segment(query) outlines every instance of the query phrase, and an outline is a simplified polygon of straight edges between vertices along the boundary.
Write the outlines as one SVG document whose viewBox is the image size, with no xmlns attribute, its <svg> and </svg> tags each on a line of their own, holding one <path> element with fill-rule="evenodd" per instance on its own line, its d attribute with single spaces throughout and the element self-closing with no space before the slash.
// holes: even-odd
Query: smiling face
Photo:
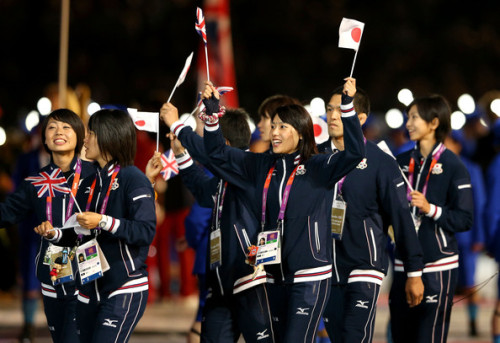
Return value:
<svg viewBox="0 0 500 343">
<path fill-rule="evenodd" d="M 439 122 L 436 117 L 432 122 L 425 121 L 419 114 L 417 106 L 413 105 L 408 112 L 408 120 L 406 124 L 410 139 L 413 141 L 420 141 L 424 140 L 433 141 L 435 140 L 435 132 L 437 125 L 433 122 L 435 121 Z"/>
<path fill-rule="evenodd" d="M 271 124 L 271 128 L 272 148 L 274 153 L 279 154 L 289 154 L 294 152 L 298 150 L 298 145 L 300 137 L 297 130 L 291 125 L 287 123 L 282 122 L 279 116 L 275 115 Z"/>
<path fill-rule="evenodd" d="M 63 153 L 74 152 L 77 144 L 77 135 L 71 125 L 65 122 L 55 120 L 50 118 L 45 129 L 45 143 L 50 151 L 54 153 Z"/>
</svg>

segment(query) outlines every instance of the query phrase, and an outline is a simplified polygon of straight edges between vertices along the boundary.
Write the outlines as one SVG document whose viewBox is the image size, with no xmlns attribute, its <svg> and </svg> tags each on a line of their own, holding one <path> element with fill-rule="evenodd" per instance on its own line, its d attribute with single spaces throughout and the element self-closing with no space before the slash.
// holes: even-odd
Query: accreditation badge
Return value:
<svg viewBox="0 0 500 343">
<path fill-rule="evenodd" d="M 258 244 L 258 248 L 255 265 L 277 264 L 281 262 L 280 232 L 278 229 L 273 231 L 264 231 L 259 233 L 257 239 Z"/>
<path fill-rule="evenodd" d="M 103 276 L 103 264 L 101 260 L 101 256 L 102 252 L 96 239 L 95 238 L 78 247 L 76 251 L 77 263 L 80 275 L 81 281 L 83 285 L 91 281 L 99 278 Z M 109 264 L 108 267 L 109 270 Z"/>
<path fill-rule="evenodd" d="M 331 228 L 332 238 L 337 240 L 341 240 L 342 236 L 345 218 L 347 203 L 342 200 L 337 199 L 333 201 L 332 205 L 331 220 Z"/>
<path fill-rule="evenodd" d="M 222 262 L 221 241 L 221 230 L 219 229 L 215 229 L 217 230 L 212 231 L 210 235 L 210 269 L 213 270 L 221 266 Z"/>
<path fill-rule="evenodd" d="M 54 246 L 52 253 L 50 257 L 50 267 L 52 271 L 55 267 L 57 270 L 57 275 L 53 281 L 53 285 L 57 285 L 68 282 L 74 280 L 73 270 L 71 261 L 68 257 L 68 248 L 58 247 Z"/>
</svg>

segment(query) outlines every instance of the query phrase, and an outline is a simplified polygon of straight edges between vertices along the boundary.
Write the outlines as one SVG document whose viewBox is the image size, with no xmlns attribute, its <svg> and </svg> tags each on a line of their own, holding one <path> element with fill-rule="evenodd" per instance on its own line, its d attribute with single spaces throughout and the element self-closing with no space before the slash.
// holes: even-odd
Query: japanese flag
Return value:
<svg viewBox="0 0 500 343">
<path fill-rule="evenodd" d="M 184 81 L 190 67 L 193 56 L 193 52 L 191 52 L 191 53 L 186 60 L 184 67 L 177 81 L 176 86 L 177 87 L 181 85 Z"/>
<path fill-rule="evenodd" d="M 137 109 L 129 108 L 127 110 L 133 121 L 135 126 L 139 130 L 153 132 L 157 133 L 158 129 L 159 113 L 155 112 L 139 112 Z"/>
<path fill-rule="evenodd" d="M 365 24 L 361 22 L 351 19 L 343 18 L 339 30 L 339 47 L 353 49 L 357 51 L 359 48 L 360 43 Z"/>
</svg>

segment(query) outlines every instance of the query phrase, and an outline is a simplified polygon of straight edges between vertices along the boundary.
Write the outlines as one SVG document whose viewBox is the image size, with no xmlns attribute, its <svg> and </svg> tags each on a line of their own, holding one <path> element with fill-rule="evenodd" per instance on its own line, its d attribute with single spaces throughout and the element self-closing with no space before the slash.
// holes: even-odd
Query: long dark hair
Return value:
<svg viewBox="0 0 500 343">
<path fill-rule="evenodd" d="M 437 142 L 443 142 L 451 130 L 451 110 L 448 102 L 442 95 L 430 95 L 432 96 L 423 97 L 414 99 L 406 108 L 406 113 L 409 113 L 410 108 L 414 105 L 416 106 L 420 117 L 428 123 L 431 123 L 434 118 L 438 118 L 439 124 L 435 131 L 435 137 Z"/>
<path fill-rule="evenodd" d="M 113 163 L 118 164 L 123 167 L 133 165 L 137 147 L 135 127 L 131 118 L 126 112 L 114 109 L 103 109 L 96 112 L 90 117 L 88 125 L 89 130 L 94 132 L 96 136 L 99 148 L 105 159 Z"/>
<path fill-rule="evenodd" d="M 46 138 L 45 131 L 47 127 L 49 120 L 51 119 L 69 124 L 75 132 L 77 139 L 77 143 L 75 149 L 75 155 L 79 155 L 83 146 L 84 142 L 85 134 L 85 127 L 80 117 L 74 112 L 68 109 L 57 109 L 47 116 L 43 122 L 41 128 L 41 136 L 43 145 L 46 151 L 51 155 L 51 151 L 48 147 L 45 142 Z"/>
<path fill-rule="evenodd" d="M 298 146 L 298 150 L 301 156 L 302 160 L 306 160 L 318 152 L 315 141 L 313 123 L 310 115 L 302 105 L 293 104 L 282 106 L 277 108 L 275 113 L 271 115 L 271 120 L 274 120 L 274 116 L 278 115 L 282 122 L 289 124 L 297 130 L 298 134 L 303 137 L 299 141 Z"/>
</svg>

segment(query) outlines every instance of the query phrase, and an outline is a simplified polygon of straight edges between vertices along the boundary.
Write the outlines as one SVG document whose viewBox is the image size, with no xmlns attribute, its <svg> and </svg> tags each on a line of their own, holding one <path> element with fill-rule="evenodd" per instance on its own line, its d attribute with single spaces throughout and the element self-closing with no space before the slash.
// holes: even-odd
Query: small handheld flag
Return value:
<svg viewBox="0 0 500 343">
<path fill-rule="evenodd" d="M 176 83 L 167 101 L 167 103 L 170 102 L 171 99 L 175 91 L 175 89 L 183 83 L 186 77 L 188 71 L 190 67 L 193 55 L 193 52 L 191 52 L 191 53 L 186 60 L 183 70 L 182 70 Z"/>
<path fill-rule="evenodd" d="M 71 193 L 70 187 L 67 184 L 66 178 L 64 176 L 60 168 L 56 168 L 51 172 L 40 172 L 39 176 L 35 176 L 26 178 L 27 181 L 31 182 L 37 191 L 38 198 L 47 197 L 63 196 L 63 195 Z"/>
<path fill-rule="evenodd" d="M 200 35 L 204 42 L 205 48 L 206 65 L 207 71 L 207 80 L 210 82 L 208 57 L 207 44 L 206 24 L 202 9 L 198 7 L 197 8 L 196 12 L 195 29 L 199 35 Z"/>
<path fill-rule="evenodd" d="M 202 38 L 205 44 L 207 44 L 206 28 L 205 24 L 205 20 L 202 9 L 198 7 L 197 6 L 196 15 L 195 28 L 197 32 Z"/>
<path fill-rule="evenodd" d="M 161 162 L 163 167 L 160 173 L 165 181 L 166 181 L 175 176 L 179 173 L 179 168 L 175 158 L 175 156 L 172 149 L 169 149 L 169 150 L 162 154 L 161 157 Z"/>
<path fill-rule="evenodd" d="M 361 39 L 364 29 L 365 24 L 356 20 L 345 18 L 343 18 L 339 30 L 339 42 L 338 46 L 342 48 L 354 49 L 356 52 L 354 58 L 350 76 L 352 77 L 355 62 Z"/>
<path fill-rule="evenodd" d="M 159 148 L 159 113 L 155 112 L 141 112 L 136 109 L 132 108 L 127 108 L 127 111 L 132 119 L 135 126 L 138 130 L 153 132 L 157 133 L 157 137 L 156 152 Z"/>
<path fill-rule="evenodd" d="M 131 117 L 135 125 L 138 130 L 153 132 L 158 133 L 158 119 L 159 113 L 155 112 L 141 112 L 136 109 L 132 108 L 127 108 L 127 111 Z"/>
</svg>

